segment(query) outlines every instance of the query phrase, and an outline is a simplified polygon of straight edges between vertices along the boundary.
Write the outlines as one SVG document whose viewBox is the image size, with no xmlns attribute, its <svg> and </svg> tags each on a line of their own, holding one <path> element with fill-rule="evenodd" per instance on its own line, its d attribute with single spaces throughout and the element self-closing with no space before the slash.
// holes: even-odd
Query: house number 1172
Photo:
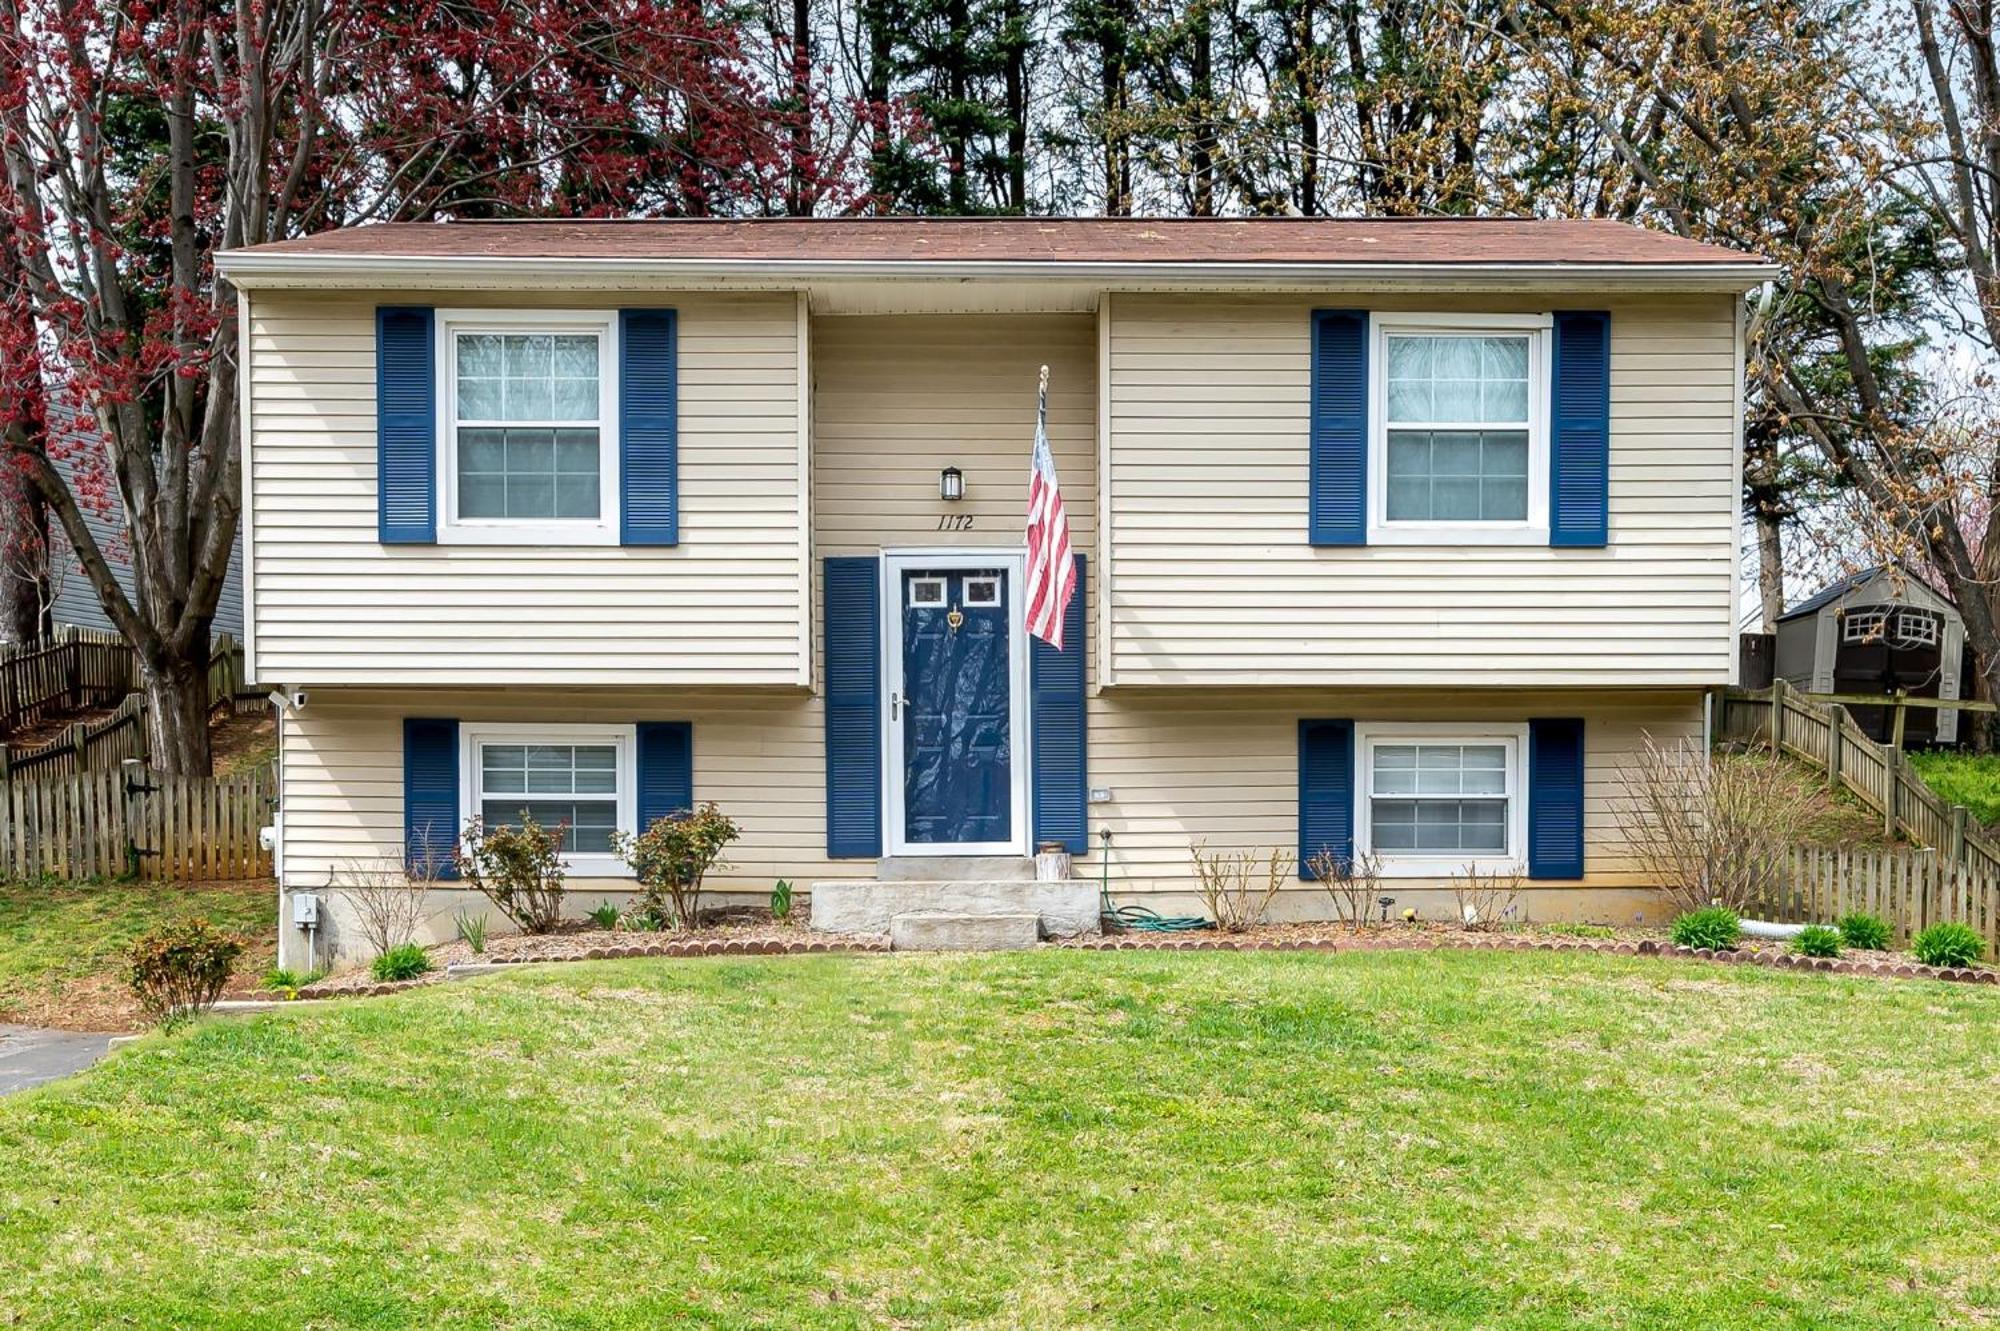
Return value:
<svg viewBox="0 0 2000 1331">
<path fill-rule="evenodd" d="M 973 514 L 950 514 L 938 516 L 936 531 L 963 531 L 972 530 L 974 523 Z"/>
</svg>

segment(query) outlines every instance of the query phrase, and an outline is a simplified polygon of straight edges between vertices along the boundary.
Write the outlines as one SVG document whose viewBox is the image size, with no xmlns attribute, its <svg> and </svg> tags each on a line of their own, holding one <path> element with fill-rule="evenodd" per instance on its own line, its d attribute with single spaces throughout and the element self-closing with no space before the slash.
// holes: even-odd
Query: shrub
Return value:
<svg viewBox="0 0 2000 1331">
<path fill-rule="evenodd" d="M 643 894 L 632 915 L 657 927 L 695 928 L 699 920 L 701 886 L 706 873 L 721 863 L 723 847 L 740 837 L 740 828 L 711 802 L 691 811 L 654 820 L 652 824 L 636 836 L 615 836 L 614 849 L 633 869 Z"/>
<path fill-rule="evenodd" d="M 379 955 L 411 940 L 426 917 L 429 893 L 450 865 L 449 853 L 435 844 L 427 825 L 413 840 L 403 865 L 373 861 L 349 860 L 335 871 L 331 890 L 346 904 L 361 938 L 371 954 Z"/>
<path fill-rule="evenodd" d="M 608 901 L 599 904 L 587 914 L 587 918 L 599 929 L 608 930 L 615 929 L 619 920 L 620 912 L 617 905 Z"/>
<path fill-rule="evenodd" d="M 1938 923 L 1930 926 L 1918 933 L 1912 943 L 1912 951 L 1924 965 L 1942 967 L 1966 967 L 1980 960 L 1984 952 L 1984 942 L 1974 930 L 1962 923 Z"/>
<path fill-rule="evenodd" d="M 1802 779 L 1793 764 L 1764 752 L 1714 758 L 1697 742 L 1661 745 L 1648 736 L 1638 759 L 1622 769 L 1611 807 L 1634 858 L 1679 910 L 1692 913 L 1715 903 L 1741 912 L 1773 894 L 1780 881 L 1789 849 L 1824 812 L 1828 801 L 1823 788 Z"/>
<path fill-rule="evenodd" d="M 568 829 L 564 824 L 546 829 L 523 812 L 519 826 L 505 825 L 487 828 L 475 817 L 465 830 L 459 864 L 464 881 L 487 897 L 522 933 L 541 934 L 553 931 L 562 921 L 566 872 L 562 860 L 562 845 Z"/>
<path fill-rule="evenodd" d="M 1840 956 L 1841 944 L 1841 935 L 1836 929 L 1821 925 L 1806 926 L 1792 941 L 1792 950 L 1801 955 L 1818 958 L 1834 958 Z"/>
<path fill-rule="evenodd" d="M 1673 942 L 1681 946 L 1719 950 L 1733 949 L 1740 939 L 1740 922 L 1737 913 L 1726 906 L 1718 904 L 1681 914 L 1673 923 L 1671 933 Z"/>
<path fill-rule="evenodd" d="M 1275 848 L 1262 858 L 1254 850 L 1209 852 L 1204 841 L 1190 845 L 1198 877 L 1201 896 L 1208 914 L 1224 932 L 1241 932 L 1260 922 L 1273 899 L 1282 888 L 1295 863 L 1292 853 Z M 1260 863 L 1265 873 L 1261 884 L 1254 881 Z"/>
<path fill-rule="evenodd" d="M 788 921 L 792 911 L 793 886 L 789 880 L 779 879 L 771 892 L 770 905 L 771 913 L 774 921 L 783 922 Z"/>
<path fill-rule="evenodd" d="M 1380 861 L 1373 853 L 1341 854 L 1327 847 L 1307 858 L 1306 875 L 1321 885 L 1331 900 L 1336 920 L 1357 931 L 1367 923 L 1370 911 L 1377 903 L 1380 885 Z"/>
<path fill-rule="evenodd" d="M 1865 913 L 1852 913 L 1842 918 L 1838 923 L 1838 930 L 1844 945 L 1850 949 L 1876 951 L 1888 949 L 1891 937 L 1890 925 L 1879 917 Z"/>
<path fill-rule="evenodd" d="M 171 1026 L 214 1006 L 245 944 L 240 937 L 215 928 L 207 919 L 198 917 L 157 926 L 134 943 L 127 955 L 126 979 L 150 1020 Z"/>
<path fill-rule="evenodd" d="M 377 982 L 391 982 L 411 979 L 432 971 L 432 962 L 427 952 L 415 943 L 405 943 L 375 957 L 371 965 L 371 973 Z"/>
<path fill-rule="evenodd" d="M 1469 867 L 1454 877 L 1452 888 L 1458 910 L 1458 923 L 1468 931 L 1489 930 L 1495 928 L 1515 914 L 1525 875 L 1519 869 L 1485 872 Z"/>
<path fill-rule="evenodd" d="M 475 955 L 484 955 L 488 931 L 488 920 L 484 912 L 477 913 L 459 912 L 453 917 L 456 936 L 467 945 Z"/>
<path fill-rule="evenodd" d="M 274 966 L 266 971 L 263 981 L 263 988 L 279 994 L 287 1001 L 296 999 L 300 990 L 313 984 L 324 978 L 328 971 L 322 968 L 300 973 L 290 968 Z"/>
</svg>

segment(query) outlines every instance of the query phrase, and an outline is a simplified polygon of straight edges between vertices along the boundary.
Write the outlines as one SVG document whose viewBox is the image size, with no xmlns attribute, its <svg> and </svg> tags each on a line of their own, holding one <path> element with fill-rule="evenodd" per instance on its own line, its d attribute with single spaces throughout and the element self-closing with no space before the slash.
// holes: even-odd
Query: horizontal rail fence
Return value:
<svg viewBox="0 0 2000 1331">
<path fill-rule="evenodd" d="M 1877 897 L 1878 913 L 1902 925 L 1912 920 L 1935 921 L 1926 911 L 1943 909 L 1958 885 L 1968 893 L 1986 891 L 1982 932 L 2000 947 L 1986 885 L 2000 881 L 2000 845 L 1970 824 L 1967 811 L 1938 797 L 1909 766 L 1900 749 L 1875 742 L 1854 721 L 1843 705 L 1817 703 L 1781 679 L 1767 690 L 1723 690 L 1715 733 L 1719 740 L 1768 744 L 1822 769 L 1830 786 L 1845 789 L 1881 817 L 1885 837 L 1906 839 L 1928 849 L 1883 851 L 1881 856 L 1916 856 L 1900 871 L 1885 860 L 1866 860 L 1876 852 L 1854 849 L 1845 852 L 1851 872 L 1866 875 L 1872 890 L 1903 894 L 1895 898 Z M 1838 866 L 1810 857 L 1813 848 L 1800 848 L 1794 874 L 1837 874 Z"/>
<path fill-rule="evenodd" d="M 35 746 L 0 745 L 0 780 L 10 781 L 20 777 L 44 777 L 97 770 L 132 759 L 146 760 L 150 755 L 145 695 L 130 691 L 138 687 L 136 664 L 132 665 L 130 688 L 120 688 L 111 699 L 124 699 L 110 715 L 69 725 L 61 735 Z M 233 709 L 238 699 L 247 696 L 243 679 L 243 649 L 225 634 L 217 640 L 208 675 L 212 710 Z M 118 639 L 115 644 L 129 662 L 135 661 L 128 646 Z"/>
<path fill-rule="evenodd" d="M 118 701 L 140 685 L 136 659 L 128 644 L 115 632 L 63 626 L 49 640 L 0 648 L 0 733 L 11 733 L 22 726 L 35 725 L 51 714 L 105 705 Z"/>
<path fill-rule="evenodd" d="M 271 855 L 259 846 L 259 830 L 269 822 L 276 792 L 275 771 L 267 766 L 221 778 L 181 777 L 134 764 L 111 769 L 12 782 L 0 792 L 0 874 L 16 879 L 50 876 L 72 878 L 132 876 L 172 881 L 215 881 L 266 876 L 272 872 Z"/>
<path fill-rule="evenodd" d="M 1755 917 L 1793 923 L 1831 923 L 1850 913 L 1865 912 L 1889 922 L 1899 945 L 1934 923 L 1957 922 L 1975 929 L 1993 948 L 2000 949 L 2000 878 L 1952 866 L 1940 853 L 1926 848 L 1797 846 L 1790 849 L 1779 889 L 1750 907 Z"/>
</svg>

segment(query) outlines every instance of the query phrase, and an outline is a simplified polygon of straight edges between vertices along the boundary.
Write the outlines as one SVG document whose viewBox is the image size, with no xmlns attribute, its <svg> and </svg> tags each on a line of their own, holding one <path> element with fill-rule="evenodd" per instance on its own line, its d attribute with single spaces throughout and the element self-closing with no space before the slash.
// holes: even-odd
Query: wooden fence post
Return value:
<svg viewBox="0 0 2000 1331">
<path fill-rule="evenodd" d="M 1886 773 L 1884 807 L 1884 837 L 1893 841 L 1898 832 L 1898 808 L 1899 804 L 1901 752 L 1899 748 L 1889 748 L 1884 755 Z"/>
<path fill-rule="evenodd" d="M 1947 845 L 1947 857 L 1950 864 L 1956 867 L 1963 861 L 1966 843 L 1967 810 L 1964 806 L 1954 805 L 1951 811 L 1951 819 Z"/>
<path fill-rule="evenodd" d="M 1770 742 L 1773 755 L 1781 752 L 1783 736 L 1784 696 L 1785 681 L 1781 678 L 1774 680 L 1770 692 Z"/>
<path fill-rule="evenodd" d="M 1826 773 L 1829 788 L 1838 789 L 1842 782 L 1842 752 L 1845 710 L 1837 703 L 1829 707 L 1830 716 L 1828 754 Z"/>
</svg>

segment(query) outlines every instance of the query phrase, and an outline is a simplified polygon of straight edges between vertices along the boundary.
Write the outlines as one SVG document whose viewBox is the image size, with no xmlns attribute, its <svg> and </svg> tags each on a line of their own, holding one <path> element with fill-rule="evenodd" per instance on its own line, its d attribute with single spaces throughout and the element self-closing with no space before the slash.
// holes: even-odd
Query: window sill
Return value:
<svg viewBox="0 0 2000 1331">
<path fill-rule="evenodd" d="M 1372 546 L 1469 546 L 1514 547 L 1547 546 L 1550 541 L 1550 530 L 1544 526 L 1493 525 L 1441 526 L 1395 524 L 1370 526 L 1366 542 Z"/>
<path fill-rule="evenodd" d="M 573 878 L 634 880 L 634 875 L 629 865 L 615 855 L 605 854 L 578 854 L 561 857 L 567 875 Z"/>
<path fill-rule="evenodd" d="M 620 533 L 615 525 L 596 523 L 559 524 L 555 523 L 510 523 L 490 525 L 440 525 L 437 536 L 438 545 L 569 547 L 616 546 L 620 544 Z"/>
<path fill-rule="evenodd" d="M 1385 879 L 1426 879 L 1447 880 L 1474 871 L 1484 874 L 1527 874 L 1526 862 L 1505 857 L 1493 857 L 1469 860 L 1451 857 L 1427 857 L 1396 854 L 1378 855 L 1379 875 Z"/>
</svg>

